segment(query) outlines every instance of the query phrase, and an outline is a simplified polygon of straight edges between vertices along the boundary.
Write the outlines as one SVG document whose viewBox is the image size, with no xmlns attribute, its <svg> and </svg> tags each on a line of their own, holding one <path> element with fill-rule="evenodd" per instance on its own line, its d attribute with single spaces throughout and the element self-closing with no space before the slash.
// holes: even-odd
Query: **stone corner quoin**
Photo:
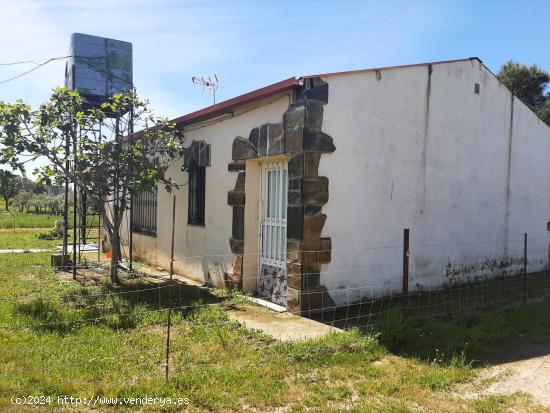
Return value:
<svg viewBox="0 0 550 413">
<path fill-rule="evenodd" d="M 280 122 L 260 125 L 250 131 L 248 138 L 235 137 L 232 146 L 232 161 L 228 166 L 228 171 L 238 173 L 235 188 L 228 192 L 227 204 L 233 207 L 232 237 L 229 241 L 232 253 L 236 255 L 233 272 L 229 281 L 230 285 L 242 285 L 242 263 L 244 251 L 244 225 L 246 160 L 279 155 L 288 155 L 288 180 L 287 239 L 287 308 L 295 314 L 329 305 L 333 302 L 328 295 L 325 288 L 320 285 L 320 265 L 331 261 L 331 238 L 321 238 L 321 233 L 327 216 L 322 213 L 322 206 L 329 200 L 329 178 L 319 175 L 318 169 L 321 156 L 336 151 L 332 137 L 322 131 L 324 105 L 328 103 L 329 93 L 328 85 L 319 78 L 305 79 L 304 87 L 295 91 L 292 101 Z"/>
</svg>

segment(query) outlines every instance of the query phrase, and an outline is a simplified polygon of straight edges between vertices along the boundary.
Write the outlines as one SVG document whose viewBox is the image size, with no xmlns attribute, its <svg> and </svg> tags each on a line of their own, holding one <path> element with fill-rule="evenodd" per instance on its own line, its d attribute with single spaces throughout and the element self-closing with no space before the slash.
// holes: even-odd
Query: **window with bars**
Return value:
<svg viewBox="0 0 550 413">
<path fill-rule="evenodd" d="M 188 223 L 196 225 L 205 225 L 205 175 L 206 167 L 202 166 L 200 167 L 196 167 L 189 169 L 189 181 L 188 186 L 189 190 L 188 199 Z"/>
<path fill-rule="evenodd" d="M 132 218 L 132 227 L 133 231 L 150 235 L 156 235 L 157 231 L 157 189 L 148 191 L 144 191 L 133 197 L 132 204 L 133 209 Z"/>
</svg>

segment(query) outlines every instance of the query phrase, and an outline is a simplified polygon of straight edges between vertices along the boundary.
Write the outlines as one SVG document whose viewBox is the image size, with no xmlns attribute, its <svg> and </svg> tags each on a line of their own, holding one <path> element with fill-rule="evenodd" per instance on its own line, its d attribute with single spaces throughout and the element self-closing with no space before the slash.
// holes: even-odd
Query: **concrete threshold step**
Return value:
<svg viewBox="0 0 550 413">
<path fill-rule="evenodd" d="M 268 301 L 255 297 L 245 297 L 247 302 L 231 305 L 231 308 L 226 310 L 230 319 L 238 322 L 248 328 L 258 330 L 278 340 L 285 341 L 292 341 L 313 339 L 322 337 L 333 332 L 341 332 L 342 330 L 310 319 L 292 314 L 286 311 L 286 308 Z M 190 279 L 182 275 L 173 275 L 174 280 L 203 289 L 208 294 L 212 289 L 201 283 Z M 169 275 L 165 270 L 157 269 L 154 273 L 150 275 L 151 280 L 158 282 L 161 280 L 166 281 Z M 155 267 L 148 267 L 151 270 Z"/>
<path fill-rule="evenodd" d="M 287 312 L 277 312 L 265 307 L 257 305 L 253 303 L 238 304 L 227 311 L 230 318 L 238 322 L 251 329 L 260 330 L 266 334 L 278 340 L 285 341 L 293 341 L 314 339 L 322 337 L 330 333 L 342 331 L 340 329 L 303 317 L 298 316 Z"/>
</svg>

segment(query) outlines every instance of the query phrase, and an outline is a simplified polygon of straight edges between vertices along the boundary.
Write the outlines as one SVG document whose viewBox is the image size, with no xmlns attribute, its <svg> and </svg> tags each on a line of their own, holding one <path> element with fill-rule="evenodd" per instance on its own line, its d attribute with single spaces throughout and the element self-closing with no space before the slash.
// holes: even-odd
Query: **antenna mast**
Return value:
<svg viewBox="0 0 550 413">
<path fill-rule="evenodd" d="M 207 91 L 212 93 L 213 97 L 213 104 L 217 103 L 216 102 L 216 91 L 218 87 L 218 80 L 216 75 L 214 73 L 213 77 L 209 75 L 206 77 L 197 77 L 193 76 L 191 81 L 195 84 L 201 85 L 203 87 L 203 91 Z"/>
</svg>

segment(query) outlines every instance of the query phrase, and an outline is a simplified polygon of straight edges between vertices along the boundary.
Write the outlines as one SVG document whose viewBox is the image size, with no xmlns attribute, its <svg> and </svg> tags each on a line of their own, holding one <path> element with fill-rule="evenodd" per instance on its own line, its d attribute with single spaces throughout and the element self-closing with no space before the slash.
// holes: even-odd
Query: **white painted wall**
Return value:
<svg viewBox="0 0 550 413">
<path fill-rule="evenodd" d="M 410 290 L 439 286 L 459 280 L 464 281 L 520 269 L 519 262 L 508 262 L 522 256 L 524 231 L 535 239 L 529 241 L 529 270 L 543 269 L 548 263 L 548 233 L 545 226 L 550 219 L 550 191 L 546 188 L 550 178 L 550 129 L 515 98 L 512 123 L 512 95 L 478 60 L 434 65 L 430 81 L 427 66 L 392 69 L 374 72 L 328 77 L 330 102 L 325 106 L 323 130 L 333 138 L 337 151 L 321 157 L 319 174 L 329 177 L 329 201 L 322 210 L 328 215 L 322 236 L 332 237 L 332 261 L 323 268 L 321 283 L 338 304 L 401 290 L 403 228 L 411 228 Z M 480 94 L 474 94 L 474 83 L 481 84 Z"/>
<path fill-rule="evenodd" d="M 251 129 L 265 123 L 281 121 L 283 113 L 287 110 L 290 98 L 287 93 L 248 106 L 235 108 L 235 116 L 214 122 L 192 125 L 184 129 L 185 146 L 190 145 L 193 140 L 202 140 L 211 145 L 211 165 L 206 170 L 205 226 L 187 225 L 188 189 L 186 185 L 170 194 L 160 187 L 158 193 L 157 236 L 153 237 L 134 233 L 133 240 L 135 256 L 165 269 L 170 269 L 171 232 L 172 228 L 172 198 L 176 196 L 175 245 L 175 272 L 198 281 L 210 281 L 215 285 L 220 285 L 224 274 L 233 264 L 233 255 L 228 244 L 232 233 L 232 207 L 227 205 L 227 193 L 234 188 L 238 173 L 228 173 L 228 165 L 232 160 L 232 143 L 236 136 L 248 137 Z M 188 174 L 180 170 L 184 159 L 178 158 L 168 172 L 178 183 L 187 184 Z M 126 230 L 122 237 L 127 241 L 128 236 Z"/>
<path fill-rule="evenodd" d="M 329 83 L 329 101 L 324 110 L 323 130 L 333 138 L 337 151 L 321 156 L 319 174 L 329 178 L 329 200 L 322 210 L 328 215 L 322 236 L 332 237 L 332 261 L 323 267 L 321 282 L 338 305 L 368 297 L 400 292 L 402 283 L 402 250 L 403 228 L 411 228 L 410 290 L 436 287 L 457 281 L 465 281 L 519 270 L 523 247 L 523 232 L 529 233 L 529 271 L 540 270 L 548 264 L 549 238 L 546 225 L 550 218 L 550 192 L 546 189 L 550 178 L 550 129 L 516 98 L 512 106 L 512 95 L 479 61 L 433 64 L 430 78 L 428 66 L 419 66 L 328 77 L 324 80 Z M 197 280 L 220 284 L 224 273 L 233 263 L 229 242 L 232 224 L 232 208 L 227 205 L 227 192 L 234 188 L 237 174 L 227 172 L 234 136 L 247 137 L 251 129 L 267 122 L 280 122 L 289 102 L 289 96 L 285 95 L 237 109 L 234 117 L 209 124 L 193 125 L 185 130 L 187 146 L 194 140 L 204 140 L 211 145 L 211 165 L 206 172 L 206 226 L 187 225 L 187 186 L 176 192 L 175 271 Z M 157 237 L 134 234 L 134 255 L 168 270 L 170 263 L 172 195 L 159 189 Z M 248 212 L 245 227 L 245 250 L 255 252 L 257 228 Z M 180 171 L 182 160 L 178 159 L 169 173 L 181 184 L 187 183 L 187 174 Z M 249 257 L 244 262 L 245 272 L 254 272 L 257 266 Z M 257 194 L 250 198 L 247 193 L 247 208 L 257 202 Z M 480 83 L 480 94 L 474 94 L 474 83 Z M 247 192 L 258 184 L 247 180 Z"/>
</svg>

